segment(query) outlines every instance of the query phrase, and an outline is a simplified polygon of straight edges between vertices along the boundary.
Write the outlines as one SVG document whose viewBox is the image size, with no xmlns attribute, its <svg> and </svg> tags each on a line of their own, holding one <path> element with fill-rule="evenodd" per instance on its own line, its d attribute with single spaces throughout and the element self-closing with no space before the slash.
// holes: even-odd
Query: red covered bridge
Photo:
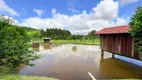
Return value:
<svg viewBox="0 0 142 80">
<path fill-rule="evenodd" d="M 111 52 L 113 55 L 114 58 L 114 54 L 122 55 L 128 57 L 129 57 L 140 60 L 139 55 L 137 52 L 135 52 L 133 47 L 134 43 L 133 37 L 128 33 L 130 29 L 131 28 L 127 25 L 123 25 L 125 26 L 120 26 L 105 28 L 97 32 L 98 33 L 95 33 L 100 35 L 100 47 L 102 51 L 102 57 L 104 53 L 104 51 Z"/>
</svg>

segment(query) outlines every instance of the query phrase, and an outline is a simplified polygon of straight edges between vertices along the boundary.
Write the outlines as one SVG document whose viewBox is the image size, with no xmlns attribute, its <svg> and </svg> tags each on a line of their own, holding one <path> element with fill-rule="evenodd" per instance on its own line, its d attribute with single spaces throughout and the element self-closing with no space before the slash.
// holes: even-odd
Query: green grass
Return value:
<svg viewBox="0 0 142 80">
<path fill-rule="evenodd" d="M 45 77 L 41 77 L 29 76 L 15 75 L 10 74 L 8 75 L 0 75 L 0 80 L 59 80 L 57 79 Z M 141 80 L 139 79 L 134 79 L 130 78 L 132 79 L 108 79 L 111 80 Z"/>
<path fill-rule="evenodd" d="M 7 75 L 0 75 L 0 80 L 57 80 L 57 79 L 45 77 L 38 77 L 32 76 L 28 76 L 14 75 L 11 74 Z"/>
<path fill-rule="evenodd" d="M 89 40 L 51 40 L 51 43 L 54 44 L 80 44 L 93 45 L 99 45 L 100 44 L 100 40 L 98 39 L 93 39 Z"/>
<path fill-rule="evenodd" d="M 54 44 L 79 44 L 92 45 L 99 45 L 100 43 L 100 39 L 96 39 L 84 40 L 52 40 L 51 38 L 51 43 Z M 33 42 L 39 42 L 41 46 L 42 45 L 44 44 L 44 43 L 42 39 L 38 40 Z M 28 43 L 27 44 L 31 47 L 32 47 L 32 43 L 30 42 Z"/>
</svg>

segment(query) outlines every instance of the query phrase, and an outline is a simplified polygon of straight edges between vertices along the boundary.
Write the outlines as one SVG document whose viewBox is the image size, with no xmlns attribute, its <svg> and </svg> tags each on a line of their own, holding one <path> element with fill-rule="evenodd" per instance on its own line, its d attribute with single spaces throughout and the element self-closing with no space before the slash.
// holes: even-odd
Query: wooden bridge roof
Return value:
<svg viewBox="0 0 142 80">
<path fill-rule="evenodd" d="M 98 34 L 117 34 L 124 33 L 128 33 L 128 32 L 130 29 L 129 25 L 125 25 L 121 26 L 117 26 L 113 27 L 105 28 L 95 33 Z"/>
</svg>

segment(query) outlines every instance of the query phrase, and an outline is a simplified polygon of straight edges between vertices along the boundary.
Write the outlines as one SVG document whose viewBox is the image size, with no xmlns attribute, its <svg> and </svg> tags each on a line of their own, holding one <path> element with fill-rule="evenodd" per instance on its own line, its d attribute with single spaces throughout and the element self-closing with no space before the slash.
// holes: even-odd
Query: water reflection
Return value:
<svg viewBox="0 0 142 80">
<path fill-rule="evenodd" d="M 28 65 L 22 64 L 20 66 L 16 68 L 16 71 L 19 71 L 27 66 Z"/>
<path fill-rule="evenodd" d="M 39 46 L 38 48 L 33 48 L 32 50 L 35 52 L 40 52 Z"/>
<path fill-rule="evenodd" d="M 30 62 L 32 63 L 36 63 L 34 67 L 27 66 L 19 70 L 19 74 L 24 75 L 46 76 L 57 78 L 61 80 L 92 80 L 88 73 L 89 71 L 95 78 L 99 79 L 106 78 L 142 78 L 142 67 L 139 67 L 133 64 L 131 64 L 125 61 L 117 59 L 112 59 L 112 54 L 108 53 L 106 53 L 104 54 L 104 58 L 105 59 L 101 60 L 101 53 L 99 47 L 100 46 L 82 45 L 72 45 L 74 44 L 58 45 L 50 45 L 51 49 L 46 50 L 45 51 L 44 46 L 40 46 L 40 52 L 37 53 L 39 54 L 43 54 L 44 56 L 43 58 L 35 61 Z"/>
<path fill-rule="evenodd" d="M 142 78 L 142 73 L 141 73 L 142 71 L 141 67 L 136 66 L 130 63 L 128 63 L 122 60 L 118 59 L 110 58 L 106 58 L 108 59 L 100 60 L 100 71 L 101 75 L 103 75 L 105 79 L 110 78 L 110 77 L 114 79 L 119 78 Z M 129 66 L 129 65 L 133 65 L 134 66 Z"/>
<path fill-rule="evenodd" d="M 51 49 L 51 45 L 47 43 L 44 43 L 44 50 L 46 50 Z"/>
<path fill-rule="evenodd" d="M 73 46 L 72 49 L 73 52 L 76 52 L 77 51 L 77 47 L 75 46 Z"/>
<path fill-rule="evenodd" d="M 130 63 L 135 64 L 142 67 L 142 61 L 134 59 L 127 57 L 116 55 L 116 58 L 123 60 Z"/>
</svg>

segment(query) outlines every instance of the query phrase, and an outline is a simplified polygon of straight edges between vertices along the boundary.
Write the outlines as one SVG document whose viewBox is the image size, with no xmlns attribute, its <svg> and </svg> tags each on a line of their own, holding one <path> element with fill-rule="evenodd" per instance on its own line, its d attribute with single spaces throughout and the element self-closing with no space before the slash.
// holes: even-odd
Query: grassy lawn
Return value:
<svg viewBox="0 0 142 80">
<path fill-rule="evenodd" d="M 45 77 L 40 77 L 32 76 L 28 76 L 14 75 L 10 74 L 8 75 L 0 75 L 0 80 L 59 80 L 57 79 Z M 139 79 L 109 79 L 112 80 L 141 80 Z"/>
<path fill-rule="evenodd" d="M 14 75 L 11 74 L 7 75 L 0 75 L 0 80 L 57 80 L 57 79 L 45 77 L 38 77 L 32 76 L 28 76 Z"/>
<path fill-rule="evenodd" d="M 57 79 L 45 77 L 40 77 L 32 76 L 28 76 L 14 75 L 10 74 L 8 75 L 0 75 L 0 80 L 59 80 Z M 111 80 L 142 80 L 140 79 L 108 79 Z"/>
<path fill-rule="evenodd" d="M 94 45 L 99 45 L 100 43 L 99 39 L 92 39 L 90 40 L 51 40 L 51 43 L 56 44 L 81 44 Z"/>
<path fill-rule="evenodd" d="M 99 45 L 100 43 L 100 39 L 96 39 L 84 40 L 52 40 L 51 38 L 51 43 L 54 44 L 79 44 L 92 45 Z M 43 43 L 44 43 L 42 39 L 38 39 L 40 40 L 36 40 L 32 42 L 39 42 L 41 46 Z M 28 43 L 27 43 L 31 48 L 32 44 L 31 42 L 30 42 Z"/>
</svg>

